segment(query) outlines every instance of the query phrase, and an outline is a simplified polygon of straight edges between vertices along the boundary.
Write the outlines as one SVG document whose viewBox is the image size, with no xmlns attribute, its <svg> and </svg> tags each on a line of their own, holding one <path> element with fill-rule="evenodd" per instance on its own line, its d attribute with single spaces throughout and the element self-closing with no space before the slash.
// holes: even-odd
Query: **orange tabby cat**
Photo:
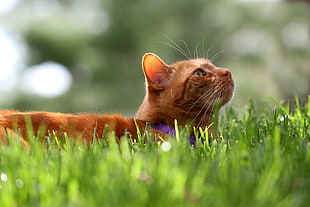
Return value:
<svg viewBox="0 0 310 207">
<path fill-rule="evenodd" d="M 23 143 L 27 143 L 27 126 L 36 136 L 43 137 L 53 134 L 59 135 L 66 133 L 68 137 L 74 139 L 81 138 L 90 143 L 94 137 L 102 138 L 105 127 L 109 125 L 109 131 L 115 131 L 115 135 L 118 137 L 124 136 L 125 132 L 129 132 L 133 140 L 137 139 L 137 125 L 142 130 L 151 130 L 157 135 L 164 136 L 171 133 L 163 128 L 173 129 L 175 119 L 181 127 L 191 123 L 192 126 L 205 128 L 211 126 L 213 119 L 214 107 L 217 102 L 221 107 L 228 102 L 232 98 L 234 90 L 234 82 L 232 78 L 231 73 L 228 69 L 221 68 L 214 66 L 208 59 L 195 59 L 180 61 L 168 66 L 157 55 L 150 53 L 146 53 L 143 58 L 142 63 L 146 81 L 146 95 L 137 113 L 135 118 L 127 119 L 119 115 L 71 114 L 44 112 L 22 112 L 6 110 L 0 112 L 0 140 L 7 142 L 7 134 L 14 134 L 19 133 L 23 139 Z M 27 123 L 31 123 L 31 127 L 29 127 Z"/>
</svg>

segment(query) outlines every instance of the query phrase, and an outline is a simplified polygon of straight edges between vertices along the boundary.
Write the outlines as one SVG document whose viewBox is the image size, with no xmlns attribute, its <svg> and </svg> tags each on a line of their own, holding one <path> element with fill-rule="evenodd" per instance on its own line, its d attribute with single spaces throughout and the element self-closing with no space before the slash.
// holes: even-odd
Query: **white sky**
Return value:
<svg viewBox="0 0 310 207">
<path fill-rule="evenodd" d="M 8 35 L 0 28 L 0 60 L 1 58 L 0 64 L 0 68 L 1 72 L 0 73 L 0 82 L 1 82 L 0 86 L 0 90 L 11 90 L 15 81 L 14 75 L 16 67 L 17 62 L 20 54 L 19 53 L 18 46 L 12 38 Z"/>
<path fill-rule="evenodd" d="M 28 93 L 32 93 L 44 97 L 53 97 L 61 95 L 67 91 L 71 87 L 72 78 L 70 72 L 62 65 L 55 62 L 46 62 L 29 68 L 22 74 L 21 79 L 22 90 Z"/>
<path fill-rule="evenodd" d="M 19 71 L 24 65 L 24 52 L 25 48 L 22 43 L 13 38 L 13 37 L 0 28 L 0 83 L 0 91 L 9 91 L 13 89 L 18 87 L 25 92 L 38 95 L 44 97 L 53 97 L 61 95 L 68 91 L 72 82 L 72 78 L 66 67 L 54 62 L 48 62 L 28 68 L 23 72 Z"/>
<path fill-rule="evenodd" d="M 0 3 L 0 15 L 4 13 L 6 13 L 12 10 L 18 1 L 19 0 L 1 0 Z"/>
<path fill-rule="evenodd" d="M 21 73 L 20 69 L 24 66 L 24 54 L 25 48 L 22 42 L 18 41 L 13 35 L 8 33 L 5 28 L 0 26 L 0 91 L 9 91 L 20 86 L 23 91 L 45 97 L 53 97 L 61 95 L 69 90 L 72 80 L 71 75 L 65 67 L 57 63 L 51 62 L 47 62 L 27 69 L 25 72 Z M 14 8 L 18 0 L 0 0 L 0 16 L 9 12 Z"/>
</svg>

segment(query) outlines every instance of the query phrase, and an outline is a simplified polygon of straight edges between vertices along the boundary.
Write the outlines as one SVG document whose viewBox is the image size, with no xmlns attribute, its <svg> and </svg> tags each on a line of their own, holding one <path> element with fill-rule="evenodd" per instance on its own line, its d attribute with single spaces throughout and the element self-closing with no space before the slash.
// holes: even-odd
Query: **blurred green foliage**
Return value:
<svg viewBox="0 0 310 207">
<path fill-rule="evenodd" d="M 140 61 L 145 52 L 154 52 L 169 64 L 186 57 L 179 52 L 165 44 L 174 44 L 169 38 L 176 42 L 188 53 L 188 49 L 193 54 L 196 48 L 201 56 L 208 54 L 207 58 L 214 59 L 214 63 L 222 67 L 226 67 L 231 69 L 237 84 L 236 96 L 233 104 L 240 105 L 245 104 L 250 97 L 257 99 L 266 99 L 269 95 L 281 99 L 286 99 L 298 95 L 302 99 L 308 95 L 310 90 L 310 45 L 309 29 L 310 25 L 309 8 L 305 3 L 289 3 L 284 1 L 266 2 L 256 2 L 220 0 L 181 0 L 177 1 L 147 0 L 124 1 L 118 0 L 56 0 L 52 1 L 26 0 L 20 2 L 12 12 L 6 16 L 7 26 L 21 35 L 28 48 L 28 67 L 47 61 L 54 61 L 64 65 L 69 69 L 73 76 L 73 84 L 69 92 L 57 98 L 48 99 L 31 95 L 16 91 L 10 102 L 5 102 L 2 106 L 24 110 L 43 110 L 69 112 L 121 112 L 127 115 L 133 115 L 140 103 L 144 95 L 144 80 Z M 298 33 L 307 29 L 306 34 Z"/>
</svg>

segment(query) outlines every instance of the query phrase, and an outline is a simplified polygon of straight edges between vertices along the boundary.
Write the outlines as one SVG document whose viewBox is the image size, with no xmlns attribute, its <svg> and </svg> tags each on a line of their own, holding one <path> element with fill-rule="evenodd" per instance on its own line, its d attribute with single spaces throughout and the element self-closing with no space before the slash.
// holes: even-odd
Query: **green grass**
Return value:
<svg viewBox="0 0 310 207">
<path fill-rule="evenodd" d="M 124 138 L 118 146 L 115 142 L 98 141 L 90 147 L 75 143 L 68 143 L 61 147 L 50 145 L 45 147 L 34 140 L 31 141 L 31 150 L 22 147 L 18 141 L 11 140 L 10 145 L 6 146 L 0 146 L 0 206 L 42 206 L 46 207 L 65 206 L 131 206 L 135 207 L 144 206 L 158 206 L 162 207 L 175 206 L 264 206 L 268 207 L 287 206 L 310 206 L 310 98 L 306 106 L 301 106 L 297 103 L 296 110 L 290 111 L 288 106 L 276 103 L 277 108 L 273 110 L 256 111 L 254 105 L 251 101 L 249 107 L 241 112 L 237 112 L 231 108 L 227 108 L 222 115 L 221 128 L 222 138 L 204 143 L 199 142 L 195 147 L 189 145 L 186 130 L 180 130 L 177 138 L 172 138 L 167 142 L 163 144 L 148 142 L 130 143 Z"/>
</svg>

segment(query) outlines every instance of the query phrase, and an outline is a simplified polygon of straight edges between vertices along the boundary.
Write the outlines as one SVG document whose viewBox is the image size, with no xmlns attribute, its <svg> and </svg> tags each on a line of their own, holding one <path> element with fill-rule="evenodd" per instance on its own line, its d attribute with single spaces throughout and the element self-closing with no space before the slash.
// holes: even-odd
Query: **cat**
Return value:
<svg viewBox="0 0 310 207">
<path fill-rule="evenodd" d="M 166 64 L 161 58 L 152 53 L 146 53 L 142 59 L 142 66 L 145 77 L 146 87 L 146 94 L 143 101 L 134 118 L 127 119 L 120 115 L 75 114 L 58 113 L 48 112 L 23 112 L 6 110 L 0 111 L 0 140 L 6 143 L 8 134 L 15 135 L 19 134 L 24 144 L 27 145 L 29 129 L 36 137 L 45 137 L 49 135 L 60 136 L 66 133 L 70 139 L 76 139 L 80 138 L 88 143 L 92 142 L 94 137 L 101 138 L 107 125 L 109 126 L 109 131 L 114 131 L 117 138 L 119 138 L 127 134 L 132 140 L 136 141 L 138 137 L 137 127 L 143 131 L 151 131 L 154 135 L 154 140 L 159 136 L 163 138 L 167 137 L 167 134 L 173 134 L 174 121 L 177 120 L 179 126 L 189 125 L 197 128 L 202 127 L 203 129 L 211 126 L 214 120 L 215 105 L 223 106 L 232 99 L 234 92 L 234 82 L 230 70 L 214 66 L 208 59 L 201 58 L 179 61 L 171 65 Z"/>
</svg>

